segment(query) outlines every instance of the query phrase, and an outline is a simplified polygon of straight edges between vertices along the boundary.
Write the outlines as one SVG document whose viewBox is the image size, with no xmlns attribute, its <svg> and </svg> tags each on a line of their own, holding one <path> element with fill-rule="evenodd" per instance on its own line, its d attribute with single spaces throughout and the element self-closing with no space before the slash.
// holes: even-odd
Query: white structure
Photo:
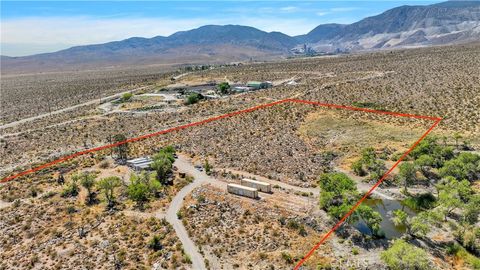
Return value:
<svg viewBox="0 0 480 270">
<path fill-rule="evenodd" d="M 258 198 L 258 193 L 257 189 L 244 186 L 235 184 L 228 184 L 227 187 L 227 191 L 230 193 L 234 194 L 251 198 L 255 199 Z"/>
<path fill-rule="evenodd" d="M 149 169 L 151 163 L 152 165 L 153 161 L 150 157 L 140 157 L 142 158 L 137 158 L 129 160 L 127 160 L 126 164 L 135 170 L 139 171 L 142 170 Z"/>
<path fill-rule="evenodd" d="M 252 87 L 244 86 L 237 86 L 232 89 L 236 92 L 247 92 L 253 90 L 253 88 Z"/>
<path fill-rule="evenodd" d="M 245 178 L 241 180 L 241 185 L 244 186 L 257 189 L 259 191 L 266 193 L 271 193 L 272 191 L 271 184 L 269 183 L 258 181 L 250 179 Z"/>
</svg>

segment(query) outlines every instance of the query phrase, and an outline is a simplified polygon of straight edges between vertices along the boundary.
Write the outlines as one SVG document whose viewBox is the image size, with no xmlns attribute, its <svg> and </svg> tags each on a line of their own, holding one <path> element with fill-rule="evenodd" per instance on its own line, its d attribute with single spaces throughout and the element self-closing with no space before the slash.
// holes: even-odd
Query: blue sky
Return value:
<svg viewBox="0 0 480 270">
<path fill-rule="evenodd" d="M 54 51 L 77 45 L 100 43 L 128 38 L 133 36 L 152 37 L 159 35 L 167 36 L 177 31 L 187 30 L 208 24 L 236 24 L 252 26 L 265 31 L 279 31 L 291 35 L 305 34 L 319 24 L 330 23 L 352 23 L 369 16 L 377 15 L 388 9 L 402 5 L 426 5 L 442 1 L 375 1 L 247 1 L 175 1 L 149 2 L 118 1 L 104 2 L 82 1 L 73 2 L 61 1 L 44 2 L 40 1 L 1 1 L 1 55 L 17 56 Z"/>
</svg>

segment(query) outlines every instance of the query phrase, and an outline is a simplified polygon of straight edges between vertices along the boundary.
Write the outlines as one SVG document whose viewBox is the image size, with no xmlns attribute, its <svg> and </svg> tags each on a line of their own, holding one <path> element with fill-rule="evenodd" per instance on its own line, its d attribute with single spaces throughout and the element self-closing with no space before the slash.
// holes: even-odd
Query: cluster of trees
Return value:
<svg viewBox="0 0 480 270">
<path fill-rule="evenodd" d="M 139 208 L 143 208 L 144 204 L 152 197 L 160 197 L 163 186 L 172 184 L 171 177 L 173 165 L 175 158 L 175 148 L 172 146 L 168 146 L 161 149 L 153 158 L 152 169 L 154 169 L 154 173 L 143 172 L 139 174 L 133 174 L 130 178 L 130 183 L 127 187 L 126 194 L 129 198 L 136 202 Z M 90 205 L 97 202 L 97 191 L 100 191 L 104 196 L 108 209 L 114 208 L 116 201 L 115 194 L 116 189 L 123 185 L 120 178 L 114 176 L 101 179 L 97 181 L 97 174 L 88 172 L 82 172 L 71 177 L 71 181 L 65 184 L 65 178 L 61 174 L 58 180 L 59 184 L 65 185 L 60 195 L 64 197 L 76 197 L 80 191 L 80 186 L 86 189 L 87 195 L 85 204 Z"/>
<path fill-rule="evenodd" d="M 132 200 L 136 202 L 138 208 L 143 209 L 145 204 L 152 198 L 157 198 L 161 196 L 161 192 L 164 186 L 172 183 L 173 182 L 168 180 L 170 179 L 175 158 L 175 148 L 171 145 L 161 149 L 153 158 L 153 162 L 150 167 L 156 171 L 153 173 L 143 172 L 139 174 L 132 174 L 127 191 L 128 197 Z"/>
<path fill-rule="evenodd" d="M 95 188 L 103 193 L 107 204 L 107 208 L 110 209 L 114 207 L 115 203 L 115 189 L 121 186 L 121 182 L 120 178 L 112 176 L 113 177 L 107 177 L 96 181 L 97 175 L 93 173 L 87 172 L 83 172 L 72 176 L 71 181 L 68 183 L 66 185 L 61 193 L 61 197 L 75 197 L 79 194 L 80 188 L 79 184 L 87 190 L 86 204 L 90 205 L 97 202 L 96 197 L 97 193 Z"/>
<path fill-rule="evenodd" d="M 385 163 L 377 154 L 373 148 L 366 148 L 362 150 L 360 159 L 353 163 L 351 167 L 354 173 L 359 176 L 368 176 L 368 180 L 378 180 L 382 176 L 386 169 Z"/>
<path fill-rule="evenodd" d="M 163 185 L 171 184 L 168 180 L 169 175 L 172 173 L 173 163 L 175 160 L 175 148 L 172 146 L 168 146 L 161 149 L 157 154 L 153 156 L 153 163 L 150 165 L 152 169 L 154 169 L 156 173 L 156 177 L 159 182 Z"/>
<path fill-rule="evenodd" d="M 466 152 L 455 153 L 453 147 L 444 145 L 443 146 L 438 143 L 438 138 L 434 137 L 428 137 L 418 145 L 410 154 L 410 161 L 406 161 L 399 165 L 399 172 L 396 178 L 404 187 L 405 194 L 408 194 L 408 187 L 421 178 L 430 180 L 430 182 L 437 183 L 444 181 L 447 177 L 452 177 L 467 184 L 472 181 L 480 177 L 480 156 L 472 153 Z"/>
<path fill-rule="evenodd" d="M 346 175 L 342 173 L 324 173 L 319 178 L 319 184 L 321 189 L 320 198 L 320 205 L 329 215 L 338 220 L 339 220 L 357 203 L 361 196 L 357 189 L 355 182 Z M 381 236 L 382 234 L 380 226 L 382 219 L 381 215 L 369 206 L 362 204 L 357 207 L 354 213 L 348 217 L 346 221 L 351 224 L 361 220 L 365 223 L 370 230 L 372 236 Z"/>
<path fill-rule="evenodd" d="M 480 194 L 476 194 L 471 186 L 473 181 L 480 178 L 480 156 L 473 153 L 456 151 L 454 147 L 439 143 L 437 137 L 427 137 L 410 154 L 410 160 L 400 165 L 397 178 L 404 186 L 405 194 L 409 196 L 407 200 L 415 203 L 416 208 L 423 211 L 414 217 L 410 217 L 400 209 L 394 212 L 393 223 L 407 227 L 408 236 L 422 238 L 435 226 L 441 226 L 443 222 L 448 222 L 458 242 L 466 249 L 475 254 L 480 255 L 480 228 L 476 228 L 480 213 Z M 432 184 L 437 194 L 428 193 L 420 195 L 412 195 L 408 193 L 408 186 L 420 179 L 426 179 L 428 184 Z M 431 203 L 424 203 L 426 197 Z"/>
</svg>

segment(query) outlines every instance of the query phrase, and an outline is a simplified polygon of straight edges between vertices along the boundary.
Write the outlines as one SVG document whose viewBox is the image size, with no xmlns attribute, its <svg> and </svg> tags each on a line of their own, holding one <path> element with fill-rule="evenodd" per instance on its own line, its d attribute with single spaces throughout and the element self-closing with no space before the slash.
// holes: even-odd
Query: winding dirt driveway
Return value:
<svg viewBox="0 0 480 270">
<path fill-rule="evenodd" d="M 194 181 L 179 191 L 175 196 L 170 204 L 165 216 L 166 219 L 173 227 L 182 244 L 185 251 L 190 257 L 192 262 L 192 268 L 196 270 L 199 269 L 206 269 L 203 258 L 193 240 L 189 237 L 188 233 L 183 225 L 181 220 L 177 218 L 177 212 L 181 209 L 185 197 L 189 194 L 196 188 L 206 184 L 210 184 L 216 187 L 226 189 L 227 183 L 215 180 L 215 179 L 207 175 L 205 172 L 197 170 L 190 161 L 189 159 L 180 154 L 173 164 L 178 168 L 178 170 L 194 177 Z M 162 217 L 161 212 L 155 216 L 158 217 Z"/>
</svg>

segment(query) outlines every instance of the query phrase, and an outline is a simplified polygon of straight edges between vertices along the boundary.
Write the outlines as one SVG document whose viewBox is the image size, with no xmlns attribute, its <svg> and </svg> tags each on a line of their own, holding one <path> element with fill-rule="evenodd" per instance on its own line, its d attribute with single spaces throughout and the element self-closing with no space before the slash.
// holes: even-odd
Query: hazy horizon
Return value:
<svg viewBox="0 0 480 270">
<path fill-rule="evenodd" d="M 327 1 L 323 2 L 295 1 L 284 1 L 244 2 L 222 1 L 215 2 L 215 11 L 211 7 L 213 2 L 186 2 L 180 1 L 158 2 L 52 2 L 17 2 L 7 1 L 1 3 L 1 55 L 10 56 L 21 56 L 52 52 L 80 45 L 95 44 L 126 39 L 132 37 L 144 37 L 167 36 L 179 31 L 194 29 L 204 25 L 225 25 L 229 24 L 251 26 L 267 32 L 278 31 L 292 36 L 306 34 L 320 24 L 333 23 L 349 24 L 370 16 L 377 15 L 389 9 L 403 5 L 427 5 L 444 1 Z"/>
</svg>

